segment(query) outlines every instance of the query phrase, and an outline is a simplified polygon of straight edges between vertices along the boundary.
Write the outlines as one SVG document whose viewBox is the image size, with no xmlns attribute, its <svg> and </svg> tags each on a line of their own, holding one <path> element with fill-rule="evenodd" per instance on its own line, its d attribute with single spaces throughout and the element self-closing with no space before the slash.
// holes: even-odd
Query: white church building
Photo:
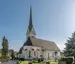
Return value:
<svg viewBox="0 0 75 64">
<path fill-rule="evenodd" d="M 42 58 L 40 57 L 45 58 L 55 58 L 55 57 L 59 58 L 60 56 L 60 50 L 56 44 L 54 43 L 56 42 L 44 40 L 42 39 L 36 38 L 36 34 L 33 26 L 32 19 L 32 10 L 30 7 L 30 17 L 29 24 L 26 35 L 27 38 L 25 42 L 21 48 L 20 49 L 18 53 L 18 58 L 30 59 L 37 58 Z"/>
</svg>

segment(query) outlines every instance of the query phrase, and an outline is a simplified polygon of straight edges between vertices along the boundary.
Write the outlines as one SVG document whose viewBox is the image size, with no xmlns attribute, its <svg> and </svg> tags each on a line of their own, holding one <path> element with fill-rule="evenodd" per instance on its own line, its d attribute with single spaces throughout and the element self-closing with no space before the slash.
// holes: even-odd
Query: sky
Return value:
<svg viewBox="0 0 75 64">
<path fill-rule="evenodd" d="M 9 48 L 11 49 L 15 49 L 13 50 L 18 51 L 22 46 L 26 40 L 26 35 L 28 24 L 29 24 L 30 6 L 32 6 L 32 15 L 33 23 L 36 33 L 36 37 L 42 39 L 52 41 L 54 41 L 60 49 L 61 50 L 63 50 L 65 46 L 66 40 L 67 40 L 69 36 L 70 38 L 72 34 L 75 30 L 75 0 L 0 0 L 0 48 L 2 48 L 2 40 L 3 36 L 7 36 L 5 37 L 7 38 L 9 43 Z"/>
</svg>

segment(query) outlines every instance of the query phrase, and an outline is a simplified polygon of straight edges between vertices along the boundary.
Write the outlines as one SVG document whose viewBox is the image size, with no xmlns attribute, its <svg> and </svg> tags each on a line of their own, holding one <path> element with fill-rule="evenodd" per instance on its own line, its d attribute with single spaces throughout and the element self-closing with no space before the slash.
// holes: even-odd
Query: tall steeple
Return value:
<svg viewBox="0 0 75 64">
<path fill-rule="evenodd" d="M 32 19 L 32 9 L 30 5 L 30 15 L 29 24 L 26 35 L 27 39 L 29 37 L 35 37 L 36 34 L 33 26 Z"/>
</svg>

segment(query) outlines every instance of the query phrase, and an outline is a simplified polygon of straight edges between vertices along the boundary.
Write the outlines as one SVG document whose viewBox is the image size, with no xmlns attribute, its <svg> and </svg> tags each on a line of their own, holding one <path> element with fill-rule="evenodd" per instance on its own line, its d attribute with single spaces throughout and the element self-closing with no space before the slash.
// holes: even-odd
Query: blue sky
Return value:
<svg viewBox="0 0 75 64">
<path fill-rule="evenodd" d="M 1 45 L 3 36 L 7 36 L 6 37 L 9 41 L 9 48 L 13 48 L 15 50 L 19 50 L 19 49 L 23 44 L 26 40 L 26 33 L 29 21 L 30 5 L 32 6 L 33 22 L 35 30 L 37 34 L 36 37 L 39 38 L 47 40 L 53 41 L 58 45 L 61 50 L 64 49 L 65 45 L 64 47 L 64 43 L 66 42 L 66 38 L 67 40 L 69 36 L 70 37 L 73 31 L 74 33 L 75 29 L 75 0 L 0 0 L 0 47 L 1 49 Z"/>
</svg>

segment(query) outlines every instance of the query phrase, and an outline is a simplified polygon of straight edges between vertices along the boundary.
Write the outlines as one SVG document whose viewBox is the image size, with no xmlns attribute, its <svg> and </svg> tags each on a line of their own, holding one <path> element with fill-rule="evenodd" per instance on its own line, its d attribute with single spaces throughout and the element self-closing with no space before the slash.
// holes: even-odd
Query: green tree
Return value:
<svg viewBox="0 0 75 64">
<path fill-rule="evenodd" d="M 66 46 L 64 52 L 64 54 L 67 58 L 69 56 L 73 56 L 75 60 L 75 32 L 71 34 L 73 35 L 69 38 L 68 39 L 66 45 L 65 43 Z"/>
<path fill-rule="evenodd" d="M 8 41 L 5 37 L 4 35 L 2 42 L 2 57 L 3 59 L 7 59 L 8 57 Z"/>
<path fill-rule="evenodd" d="M 12 50 L 11 54 L 11 58 L 14 59 L 15 57 L 14 51 Z"/>
</svg>

